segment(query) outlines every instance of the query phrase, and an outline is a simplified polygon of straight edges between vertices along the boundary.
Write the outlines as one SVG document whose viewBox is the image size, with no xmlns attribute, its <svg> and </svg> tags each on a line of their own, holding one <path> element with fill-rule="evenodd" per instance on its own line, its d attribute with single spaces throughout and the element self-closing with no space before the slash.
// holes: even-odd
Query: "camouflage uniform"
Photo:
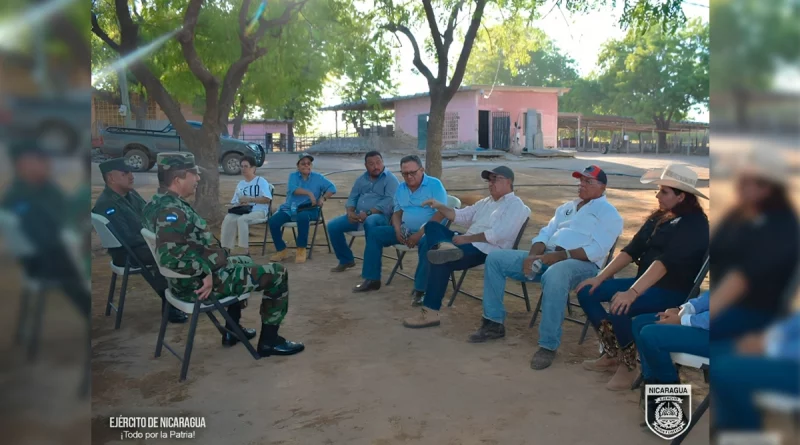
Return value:
<svg viewBox="0 0 800 445">
<path fill-rule="evenodd" d="M 178 273 L 193 276 L 189 278 L 168 278 L 169 284 L 177 299 L 194 302 L 197 296 L 194 291 L 202 287 L 202 278 L 208 274 L 213 276 L 213 294 L 219 298 L 259 291 L 263 294 L 260 312 L 263 325 L 279 325 L 287 313 L 289 292 L 287 272 L 279 262 L 260 266 L 247 256 L 228 256 L 225 250 L 215 242 L 215 238 L 207 228 L 207 223 L 188 203 L 170 190 L 160 190 L 143 209 L 144 226 L 156 234 L 156 252 L 161 265 Z M 157 164 L 161 172 L 172 168 L 184 170 L 195 168 L 193 154 L 182 153 L 162 153 L 158 155 Z"/>
</svg>

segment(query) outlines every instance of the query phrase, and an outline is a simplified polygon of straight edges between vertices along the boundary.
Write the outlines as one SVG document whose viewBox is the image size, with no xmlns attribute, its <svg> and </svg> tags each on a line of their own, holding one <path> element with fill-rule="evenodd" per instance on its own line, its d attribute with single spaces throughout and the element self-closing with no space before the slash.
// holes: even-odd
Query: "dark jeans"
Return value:
<svg viewBox="0 0 800 445">
<path fill-rule="evenodd" d="M 679 376 L 669 353 L 680 352 L 709 358 L 709 330 L 689 326 L 666 324 L 656 324 L 657 318 L 655 313 L 638 315 L 632 320 L 634 340 L 637 346 L 641 362 L 642 375 L 645 380 L 661 383 L 675 383 L 679 382 Z"/>
<path fill-rule="evenodd" d="M 652 287 L 638 297 L 630 306 L 627 314 L 617 315 L 608 313 L 602 305 L 601 302 L 609 302 L 616 293 L 628 290 L 635 283 L 636 278 L 608 279 L 595 289 L 594 294 L 589 294 L 587 286 L 578 293 L 579 303 L 593 326 L 598 329 L 603 320 L 607 320 L 611 323 L 618 342 L 621 348 L 625 348 L 633 342 L 632 318 L 638 315 L 650 313 L 658 313 L 670 308 L 678 307 L 685 302 L 687 295 L 683 292 L 668 290 Z"/>
<path fill-rule="evenodd" d="M 294 220 L 297 224 L 297 239 L 296 243 L 297 247 L 304 248 L 308 248 L 308 238 L 311 221 L 316 221 L 319 217 L 319 209 L 313 209 L 315 210 L 298 211 Z M 286 244 L 282 238 L 281 227 L 293 219 L 288 211 L 277 211 L 268 221 L 271 235 L 277 251 L 279 252 L 286 249 Z"/>
<path fill-rule="evenodd" d="M 419 260 L 417 278 L 422 274 L 426 281 L 425 288 L 424 306 L 434 310 L 439 310 L 452 273 L 457 270 L 465 270 L 483 264 L 488 256 L 479 250 L 471 244 L 467 244 L 456 246 L 465 253 L 460 260 L 442 264 L 429 264 L 427 254 L 431 247 L 441 242 L 450 242 L 456 233 L 448 229 L 440 223 L 431 221 L 425 225 L 425 233 L 419 245 Z M 418 283 L 415 279 L 415 289 Z"/>
</svg>

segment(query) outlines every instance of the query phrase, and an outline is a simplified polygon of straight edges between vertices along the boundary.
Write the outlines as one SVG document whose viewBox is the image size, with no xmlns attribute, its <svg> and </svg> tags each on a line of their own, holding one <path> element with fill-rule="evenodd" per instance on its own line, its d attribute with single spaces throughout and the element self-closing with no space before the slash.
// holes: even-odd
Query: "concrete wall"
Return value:
<svg viewBox="0 0 800 445">
<path fill-rule="evenodd" d="M 476 109 L 478 91 L 462 91 L 456 93 L 448 105 L 446 112 L 451 113 L 458 113 L 459 117 L 458 128 L 458 139 L 461 144 L 472 144 L 474 149 L 477 143 L 477 124 L 478 116 Z M 398 101 L 395 106 L 395 124 L 396 130 L 414 138 L 418 136 L 418 114 L 428 114 L 430 110 L 430 97 L 423 97 L 413 99 Z"/>
<path fill-rule="evenodd" d="M 542 114 L 542 120 L 543 142 L 545 147 L 555 147 L 557 139 L 558 111 L 558 97 L 556 93 L 521 92 L 494 91 L 487 100 L 479 95 L 478 102 L 478 110 L 499 111 L 509 112 L 512 126 L 512 142 L 514 138 L 513 126 L 516 121 L 520 127 L 520 143 L 525 143 L 523 114 L 530 108 L 535 109 Z M 477 140 L 477 120 L 474 127 Z M 490 127 L 490 141 L 492 140 Z"/>
<path fill-rule="evenodd" d="M 247 139 L 258 137 L 263 138 L 268 133 L 277 133 L 288 134 L 288 123 L 276 123 L 270 122 L 268 123 L 243 123 L 241 127 L 240 138 L 249 138 Z M 229 123 L 228 128 L 231 135 L 233 134 L 233 124 Z"/>
</svg>

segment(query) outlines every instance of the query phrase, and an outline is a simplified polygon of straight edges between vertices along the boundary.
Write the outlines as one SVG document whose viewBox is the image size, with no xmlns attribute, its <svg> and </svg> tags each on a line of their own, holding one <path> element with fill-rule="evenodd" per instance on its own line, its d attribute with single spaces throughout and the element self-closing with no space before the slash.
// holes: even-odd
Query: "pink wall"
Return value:
<svg viewBox="0 0 800 445">
<path fill-rule="evenodd" d="M 548 93 L 517 91 L 493 91 L 488 100 L 480 96 L 478 100 L 478 110 L 505 111 L 510 113 L 512 128 L 512 142 L 514 137 L 513 123 L 517 122 L 520 127 L 520 138 L 521 144 L 525 145 L 523 115 L 529 108 L 537 110 L 542 116 L 543 143 L 545 147 L 555 147 L 557 138 L 558 112 L 558 95 L 554 93 Z"/>
<path fill-rule="evenodd" d="M 456 93 L 448 105 L 446 112 L 455 112 L 459 114 L 458 131 L 458 138 L 460 143 L 477 144 L 477 122 L 478 118 L 476 106 L 478 93 L 474 91 L 461 91 Z M 418 136 L 418 114 L 428 114 L 430 110 L 430 97 L 425 97 L 398 101 L 395 105 L 395 123 L 396 131 L 401 131 L 414 138 Z"/>
<path fill-rule="evenodd" d="M 477 91 L 459 91 L 447 106 L 447 112 L 457 112 L 459 116 L 458 132 L 459 148 L 471 149 L 477 147 L 478 135 L 478 110 L 499 111 L 505 111 L 510 113 L 512 128 L 512 142 L 514 137 L 513 124 L 518 121 L 520 128 L 520 142 L 525 145 L 523 115 L 529 108 L 538 110 L 542 115 L 543 139 L 544 147 L 556 147 L 557 134 L 558 98 L 557 93 L 549 93 L 518 91 L 494 91 L 487 100 Z M 401 131 L 412 137 L 417 138 L 418 115 L 430 113 L 430 101 L 429 97 L 411 99 L 398 101 L 395 105 L 395 125 L 397 131 Z M 492 142 L 490 121 L 490 144 Z"/>
<path fill-rule="evenodd" d="M 288 124 L 284 123 L 269 123 L 244 123 L 241 128 L 240 137 L 245 136 L 249 138 L 254 137 L 263 137 L 268 133 L 279 133 L 288 134 Z M 233 135 L 233 124 L 228 124 L 229 134 Z"/>
</svg>

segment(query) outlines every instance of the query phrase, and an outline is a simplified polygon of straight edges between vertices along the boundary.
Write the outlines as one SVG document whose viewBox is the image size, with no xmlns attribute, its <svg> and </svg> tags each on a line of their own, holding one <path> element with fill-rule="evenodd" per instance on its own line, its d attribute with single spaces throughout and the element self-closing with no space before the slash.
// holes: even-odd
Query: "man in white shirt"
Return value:
<svg viewBox="0 0 800 445">
<path fill-rule="evenodd" d="M 503 323 L 506 315 L 503 303 L 506 281 L 508 277 L 522 281 L 535 281 L 540 278 L 543 292 L 542 303 L 542 315 L 539 330 L 539 347 L 530 364 L 533 369 L 544 369 L 550 365 L 560 344 L 561 328 L 569 292 L 582 281 L 596 275 L 603 266 L 608 253 L 623 230 L 623 220 L 615 207 L 608 202 L 605 195 L 607 176 L 599 167 L 593 165 L 580 172 L 574 172 L 573 177 L 580 179 L 579 198 L 561 205 L 547 226 L 533 239 L 530 251 L 510 250 L 495 251 L 488 255 L 485 263 L 483 305 L 484 310 L 482 326 L 467 340 L 474 343 L 504 337 Z M 541 260 L 541 268 L 536 274 L 531 269 L 536 260 Z"/>
<path fill-rule="evenodd" d="M 233 248 L 238 227 L 238 245 L 245 250 L 243 255 L 249 255 L 249 225 L 267 222 L 269 207 L 272 197 L 271 187 L 266 179 L 256 175 L 256 163 L 254 158 L 250 156 L 244 156 L 240 162 L 241 172 L 244 179 L 239 181 L 230 204 L 234 206 L 253 205 L 249 213 L 241 214 L 228 213 L 223 221 L 221 231 L 221 246 L 229 250 Z"/>
<path fill-rule="evenodd" d="M 440 325 L 439 311 L 452 271 L 468 269 L 483 264 L 488 254 L 494 251 L 512 248 L 520 229 L 530 214 L 530 210 L 513 191 L 514 173 L 509 167 L 500 166 L 491 171 L 486 170 L 481 173 L 481 177 L 488 182 L 490 195 L 465 209 L 452 209 L 433 199 L 426 201 L 423 205 L 433 207 L 438 211 L 424 227 L 424 236 L 419 245 L 419 260 L 417 276 L 425 285 L 425 289 L 415 289 L 415 298 L 425 295 L 420 311 L 416 316 L 404 319 L 404 326 L 411 328 L 422 328 Z M 452 221 L 458 225 L 468 227 L 468 231 L 461 235 L 450 230 L 440 222 L 445 219 Z"/>
</svg>

